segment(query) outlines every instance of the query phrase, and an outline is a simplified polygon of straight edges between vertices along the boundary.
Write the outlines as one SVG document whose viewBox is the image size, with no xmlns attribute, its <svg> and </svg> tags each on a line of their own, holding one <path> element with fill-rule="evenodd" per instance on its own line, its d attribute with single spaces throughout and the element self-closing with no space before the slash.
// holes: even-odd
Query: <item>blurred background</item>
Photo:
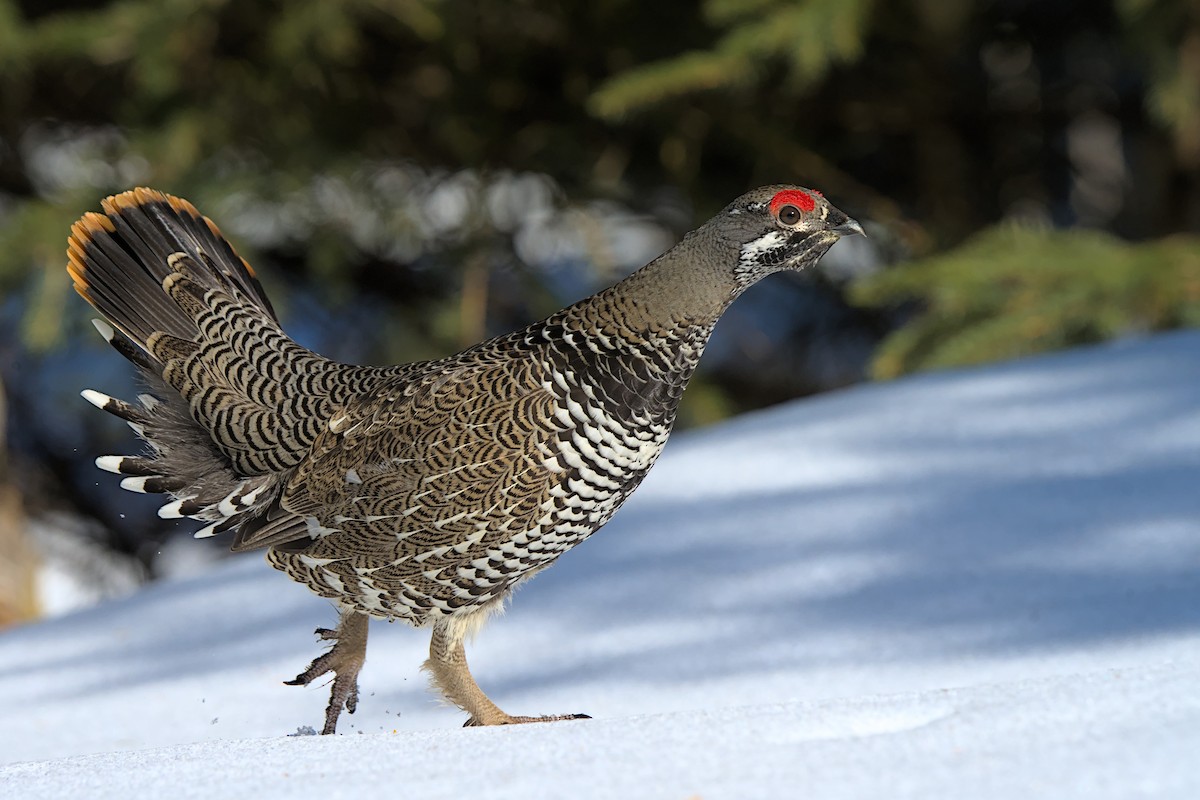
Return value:
<svg viewBox="0 0 1200 800">
<path fill-rule="evenodd" d="M 128 398 L 138 391 L 130 366 L 96 336 L 63 268 L 68 226 L 108 194 L 144 184 L 187 197 L 217 223 L 258 270 L 289 332 L 304 345 L 346 362 L 381 363 L 436 357 L 535 320 L 632 272 L 749 187 L 784 181 L 815 187 L 864 224 L 870 238 L 843 241 L 811 274 L 774 277 L 740 299 L 720 326 L 680 416 L 685 428 L 816 392 L 920 370 L 977 364 L 1200 322 L 1200 0 L 630 0 L 474 2 L 463 0 L 301 0 L 249 3 L 226 0 L 0 0 L 0 624 L 63 610 L 220 557 L 223 544 L 196 545 L 183 526 L 156 517 L 157 500 L 124 492 L 92 463 L 96 455 L 137 451 L 132 433 L 78 398 L 85 386 Z"/>
</svg>

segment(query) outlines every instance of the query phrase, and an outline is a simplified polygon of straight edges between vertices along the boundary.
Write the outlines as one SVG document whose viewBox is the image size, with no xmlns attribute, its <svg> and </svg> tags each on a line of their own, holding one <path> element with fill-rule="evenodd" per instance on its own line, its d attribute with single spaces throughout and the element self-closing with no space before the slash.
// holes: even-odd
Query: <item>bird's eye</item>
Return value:
<svg viewBox="0 0 1200 800">
<path fill-rule="evenodd" d="M 793 205 L 785 205 L 778 211 L 778 218 L 783 224 L 790 225 L 794 225 L 800 220 L 801 212 Z"/>
</svg>

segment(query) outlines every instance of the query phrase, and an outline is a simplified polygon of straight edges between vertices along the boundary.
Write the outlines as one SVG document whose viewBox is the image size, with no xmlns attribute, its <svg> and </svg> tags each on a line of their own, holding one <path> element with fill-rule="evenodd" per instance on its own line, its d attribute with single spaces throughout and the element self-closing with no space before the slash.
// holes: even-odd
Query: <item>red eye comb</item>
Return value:
<svg viewBox="0 0 1200 800">
<path fill-rule="evenodd" d="M 816 204 L 814 199 L 809 193 L 799 190 L 785 190 L 777 193 L 772 199 L 769 206 L 772 213 L 777 213 L 782 206 L 790 204 L 795 206 L 804 212 L 810 212 L 814 209 Z"/>
</svg>

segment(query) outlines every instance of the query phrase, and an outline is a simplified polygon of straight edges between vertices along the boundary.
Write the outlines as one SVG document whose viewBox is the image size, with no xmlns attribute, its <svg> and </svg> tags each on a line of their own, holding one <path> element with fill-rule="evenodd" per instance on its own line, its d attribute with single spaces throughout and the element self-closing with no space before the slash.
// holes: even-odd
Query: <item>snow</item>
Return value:
<svg viewBox="0 0 1200 800">
<path fill-rule="evenodd" d="M 751 797 L 1192 798 L 1200 796 L 1200 392 L 1200 334 L 1191 331 L 979 369 L 934 374 L 825 395 L 675 438 L 643 487 L 609 526 L 528 585 L 468 650 L 475 675 L 500 706 L 514 713 L 590 713 L 593 720 L 491 729 L 462 729 L 460 712 L 437 705 L 420 670 L 428 635 L 396 625 L 373 624 L 359 708 L 335 737 L 288 736 L 304 726 L 319 726 L 328 690 L 282 686 L 321 651 L 311 632 L 335 619 L 329 606 L 253 557 L 231 560 L 197 576 L 154 584 L 134 595 L 0 635 L 0 796 L 17 798 L 106 797 L 401 797 L 744 798 Z"/>
<path fill-rule="evenodd" d="M 27 531 L 40 565 L 36 579 L 37 606 L 45 616 L 56 616 L 94 605 L 108 598 L 126 595 L 145 583 L 145 572 L 133 559 L 120 556 L 98 545 L 80 518 L 63 513 L 52 513 L 28 521 Z"/>
</svg>

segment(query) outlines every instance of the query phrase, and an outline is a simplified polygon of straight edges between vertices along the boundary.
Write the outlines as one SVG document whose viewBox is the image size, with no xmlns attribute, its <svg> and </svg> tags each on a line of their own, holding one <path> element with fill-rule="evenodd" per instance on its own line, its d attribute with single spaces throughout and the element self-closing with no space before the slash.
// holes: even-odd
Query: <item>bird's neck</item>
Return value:
<svg viewBox="0 0 1200 800">
<path fill-rule="evenodd" d="M 690 236 L 666 254 L 614 286 L 561 311 L 521 335 L 527 342 L 543 342 L 551 369 L 572 374 L 562 385 L 577 381 L 586 386 L 585 397 L 604 397 L 606 412 L 624 419 L 623 425 L 655 430 L 662 443 L 671 429 L 682 394 L 690 380 L 720 316 L 741 291 L 730 276 L 732 269 L 721 269 L 721 265 L 698 259 L 694 241 Z"/>
<path fill-rule="evenodd" d="M 737 285 L 730 267 L 704 255 L 693 233 L 666 253 L 613 286 L 576 305 L 579 318 L 619 349 L 629 346 L 639 350 L 650 348 L 678 363 L 690 376 L 719 318 L 745 287 Z"/>
</svg>

